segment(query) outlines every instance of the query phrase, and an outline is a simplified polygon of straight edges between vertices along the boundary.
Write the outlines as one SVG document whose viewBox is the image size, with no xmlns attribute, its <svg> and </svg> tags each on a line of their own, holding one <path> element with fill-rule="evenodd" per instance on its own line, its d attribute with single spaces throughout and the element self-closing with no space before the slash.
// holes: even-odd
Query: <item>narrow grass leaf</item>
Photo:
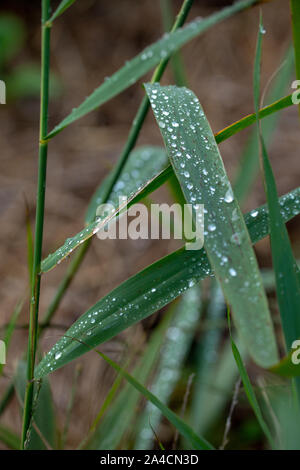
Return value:
<svg viewBox="0 0 300 470">
<path fill-rule="evenodd" d="M 244 387 L 248 400 L 262 429 L 268 440 L 270 444 L 273 449 L 275 447 L 271 433 L 268 426 L 265 421 L 260 408 L 259 404 L 257 400 L 251 383 L 246 369 L 243 362 L 242 358 L 232 336 L 230 324 L 230 314 L 228 309 L 228 320 L 230 336 L 232 350 Z"/>
<path fill-rule="evenodd" d="M 151 392 L 165 404 L 168 404 L 171 395 L 180 377 L 181 371 L 187 354 L 191 346 L 197 326 L 199 322 L 202 311 L 201 291 L 199 285 L 196 285 L 184 294 L 177 306 L 176 311 L 166 335 L 165 341 L 162 346 L 159 363 L 151 387 Z M 137 438 L 135 445 L 135 449 L 151 449 L 153 445 L 153 439 L 158 429 L 159 424 L 161 420 L 161 411 L 151 403 L 148 402 L 140 419 L 136 433 Z"/>
<path fill-rule="evenodd" d="M 41 435 L 37 432 L 32 423 L 31 422 L 31 427 L 27 441 L 26 449 L 37 450 L 45 450 L 47 447 L 41 436 L 42 436 L 51 447 L 51 448 L 55 448 L 56 444 L 56 434 L 54 409 L 49 381 L 44 379 L 40 388 L 34 408 L 33 419 Z M 27 381 L 26 376 L 26 363 L 24 360 L 20 360 L 17 367 L 14 379 L 15 387 L 17 395 L 22 404 L 24 400 L 26 385 Z"/>
<path fill-rule="evenodd" d="M 62 0 L 54 12 L 51 16 L 47 23 L 51 24 L 54 20 L 64 13 L 64 11 L 68 9 L 75 1 L 76 0 Z"/>
<path fill-rule="evenodd" d="M 268 155 L 261 129 L 259 125 L 258 114 L 260 94 L 260 71 L 261 61 L 262 39 L 264 33 L 264 29 L 261 15 L 260 20 L 255 59 L 254 70 L 254 93 L 255 109 L 257 116 L 257 123 L 258 135 L 260 143 L 264 184 L 269 212 L 270 226 L 270 235 L 272 258 L 276 281 L 276 288 L 277 296 L 287 348 L 290 348 L 294 340 L 300 337 L 300 285 L 297 272 L 298 268 L 293 254 L 287 230 L 281 214 L 276 184 L 271 164 Z"/>
<path fill-rule="evenodd" d="M 98 351 L 96 351 L 105 361 L 119 373 L 140 393 L 155 406 L 159 409 L 164 416 L 179 432 L 183 436 L 191 443 L 193 449 L 202 450 L 213 450 L 213 446 L 203 438 L 199 436 L 178 416 L 164 404 L 153 394 L 147 389 L 131 375 L 128 373 L 117 364 L 104 354 Z"/>
<path fill-rule="evenodd" d="M 39 378 L 50 373 L 118 334 L 122 331 L 152 314 L 169 303 L 197 282 L 206 277 L 213 275 L 205 250 L 189 251 L 183 248 L 161 259 L 130 278 L 117 287 L 93 306 L 77 320 L 47 354 L 36 368 L 36 377 Z M 245 219 L 253 244 L 268 235 L 269 223 L 267 207 L 263 206 L 245 215 Z M 300 187 L 280 198 L 282 215 L 286 221 L 300 213 Z"/>
<path fill-rule="evenodd" d="M 165 34 L 163 38 L 145 49 L 118 71 L 109 78 L 101 85 L 80 105 L 76 108 L 48 134 L 47 139 L 51 138 L 75 121 L 97 108 L 133 84 L 161 61 L 168 58 L 185 44 L 194 38 L 219 22 L 255 4 L 259 0 L 241 0 L 204 19 L 202 18 L 194 20 L 184 27 L 177 30 L 171 33 Z"/>
<path fill-rule="evenodd" d="M 198 204 L 204 204 L 205 211 L 204 234 L 204 247 L 215 275 L 222 287 L 226 300 L 231 306 L 234 313 L 235 324 L 251 355 L 258 364 L 266 367 L 275 364 L 278 358 L 276 342 L 268 306 L 251 240 L 239 206 L 235 198 L 222 161 L 213 133 L 197 98 L 190 90 L 173 86 L 163 87 L 157 84 L 147 84 L 146 89 L 154 114 L 159 126 L 175 173 L 180 183 L 186 199 L 194 208 Z"/>
</svg>

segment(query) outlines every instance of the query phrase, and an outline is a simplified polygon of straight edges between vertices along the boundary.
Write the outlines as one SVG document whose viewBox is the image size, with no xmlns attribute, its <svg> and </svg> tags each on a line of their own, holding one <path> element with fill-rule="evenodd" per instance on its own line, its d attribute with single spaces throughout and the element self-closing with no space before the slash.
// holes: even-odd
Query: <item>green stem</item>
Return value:
<svg viewBox="0 0 300 470">
<path fill-rule="evenodd" d="M 149 108 L 149 101 L 147 96 L 145 95 L 134 119 L 126 142 L 119 159 L 112 172 L 105 192 L 103 196 L 103 203 L 107 202 L 111 192 L 121 173 L 130 153 L 135 145 Z M 49 323 L 52 317 L 59 305 L 68 287 L 81 264 L 90 245 L 90 240 L 86 240 L 82 246 L 78 254 L 72 261 L 69 269 L 65 277 L 62 281 L 45 315 L 43 323 Z M 177 16 L 171 31 L 172 32 L 182 26 L 186 19 L 194 0 L 184 0 L 183 4 L 179 13 Z M 159 81 L 162 76 L 169 61 L 169 58 L 162 60 L 155 70 L 151 80 L 152 83 Z"/>
<path fill-rule="evenodd" d="M 49 18 L 50 8 L 50 0 L 42 0 L 42 40 L 41 63 L 40 123 L 39 163 L 38 164 L 38 180 L 35 229 L 34 252 L 30 309 L 28 347 L 27 366 L 27 384 L 24 403 L 23 422 L 21 444 L 23 450 L 32 415 L 34 379 L 34 372 L 36 352 L 38 327 L 38 318 L 40 287 L 40 269 L 42 254 L 42 248 L 44 217 L 45 196 L 46 182 L 47 155 L 48 145 L 44 140 L 47 132 L 49 86 L 50 41 L 50 27 L 45 24 Z"/>
<path fill-rule="evenodd" d="M 296 77 L 299 81 L 300 79 L 300 4 L 299 0 L 290 0 L 291 17 L 292 23 L 293 37 L 294 47 L 295 59 L 296 73 Z M 299 116 L 300 114 L 300 104 L 298 108 L 299 110 Z"/>
</svg>

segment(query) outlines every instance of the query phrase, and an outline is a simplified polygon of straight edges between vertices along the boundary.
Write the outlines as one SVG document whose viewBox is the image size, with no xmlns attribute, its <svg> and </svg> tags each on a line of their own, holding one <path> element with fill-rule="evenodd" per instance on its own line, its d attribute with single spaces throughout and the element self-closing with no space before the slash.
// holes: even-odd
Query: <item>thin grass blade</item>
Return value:
<svg viewBox="0 0 300 470">
<path fill-rule="evenodd" d="M 132 376 L 123 369 L 116 363 L 108 357 L 102 353 L 98 351 L 96 351 L 105 361 L 119 373 L 140 393 L 155 406 L 161 411 L 161 412 L 168 420 L 179 432 L 183 436 L 189 441 L 194 449 L 201 450 L 213 450 L 213 446 L 203 438 L 199 436 L 180 418 L 171 410 L 165 405 L 154 395 Z"/>
<path fill-rule="evenodd" d="M 62 0 L 54 12 L 49 19 L 48 22 L 50 24 L 57 18 L 64 13 L 64 11 L 68 9 L 75 1 L 76 0 Z"/>
<path fill-rule="evenodd" d="M 66 127 L 85 115 L 94 110 L 133 84 L 161 61 L 167 59 L 175 52 L 192 39 L 201 34 L 219 22 L 255 4 L 259 0 L 240 0 L 234 4 L 204 19 L 200 18 L 193 21 L 183 28 L 181 28 L 174 32 L 166 35 L 158 41 L 145 49 L 133 59 L 128 62 L 118 71 L 109 78 L 100 86 L 80 105 L 76 108 L 48 134 L 47 139 L 50 139 L 60 132 Z"/>
<path fill-rule="evenodd" d="M 258 136 L 260 144 L 263 173 L 263 177 L 269 212 L 270 224 L 270 235 L 272 258 L 276 281 L 276 288 L 277 296 L 287 348 L 290 348 L 294 340 L 300 337 L 300 285 L 297 271 L 298 271 L 297 265 L 293 253 L 287 230 L 281 214 L 276 184 L 272 168 L 267 152 L 262 131 L 257 117 L 257 124 Z M 264 30 L 261 15 L 260 20 L 256 51 L 254 70 L 254 97 L 256 114 L 258 115 L 260 92 L 260 76 L 262 41 Z"/>
</svg>

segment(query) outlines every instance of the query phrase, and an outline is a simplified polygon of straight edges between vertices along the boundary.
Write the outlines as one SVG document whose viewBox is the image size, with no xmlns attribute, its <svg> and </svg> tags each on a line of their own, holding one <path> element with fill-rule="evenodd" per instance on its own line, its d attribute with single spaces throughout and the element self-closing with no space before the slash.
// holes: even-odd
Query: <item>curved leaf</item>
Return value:
<svg viewBox="0 0 300 470">
<path fill-rule="evenodd" d="M 158 123 L 174 170 L 186 199 L 191 205 L 204 204 L 205 216 L 204 247 L 216 277 L 220 282 L 225 298 L 232 308 L 236 326 L 254 360 L 260 365 L 266 367 L 276 363 L 278 359 L 276 341 L 267 301 L 253 248 L 240 208 L 231 188 L 215 138 L 198 100 L 192 91 L 174 86 L 161 87 L 157 84 L 146 84 L 146 89 L 156 119 Z"/>
</svg>

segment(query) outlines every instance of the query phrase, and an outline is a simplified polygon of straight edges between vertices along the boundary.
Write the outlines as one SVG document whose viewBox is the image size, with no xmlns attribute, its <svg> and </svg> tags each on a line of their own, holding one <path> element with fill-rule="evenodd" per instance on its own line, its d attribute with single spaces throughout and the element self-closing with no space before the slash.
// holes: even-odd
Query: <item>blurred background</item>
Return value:
<svg viewBox="0 0 300 470">
<path fill-rule="evenodd" d="M 0 275 L 1 279 L 0 296 L 1 326 L 7 322 L 17 302 L 28 294 L 26 235 L 26 212 L 28 208 L 33 228 L 36 190 L 39 116 L 40 1 L 2 0 L 0 8 L 0 78 L 7 83 L 7 104 L 0 106 L 1 173 L 0 196 Z M 61 120 L 108 76 L 163 34 L 163 27 L 160 0 L 116 0 L 109 2 L 102 0 L 79 0 L 55 23 L 51 35 L 51 101 L 49 111 L 49 130 Z M 67 237 L 74 235 L 83 227 L 84 212 L 95 189 L 117 160 L 143 94 L 142 84 L 149 76 L 59 134 L 49 145 L 47 189 L 43 252 L 44 256 L 61 245 Z M 252 78 L 259 9 L 252 8 L 216 26 L 184 47 L 182 55 L 188 86 L 197 94 L 215 133 L 253 110 Z M 126 240 L 95 240 L 52 322 L 67 327 L 100 298 L 131 275 L 179 246 L 176 241 Z M 87 431 L 113 381 L 114 374 L 95 354 L 90 353 L 78 361 L 83 365 L 70 424 L 68 447 L 74 448 Z M 269 147 L 270 154 L 280 195 L 299 185 L 299 123 L 295 106 L 282 111 Z M 264 23 L 266 31 L 263 49 L 262 90 L 283 62 L 291 40 L 289 1 L 277 0 L 263 5 Z M 134 346 L 138 355 L 147 342 L 149 334 L 158 321 L 161 312 L 152 316 L 103 346 L 102 350 L 121 360 L 128 349 Z M 260 436 L 246 402 L 242 400 L 234 417 L 233 428 L 236 435 L 230 445 L 238 447 L 241 434 L 248 449 L 261 447 Z M 54 400 L 59 419 L 63 420 L 68 402 L 76 365 L 72 363 L 50 377 Z M 243 150 L 251 133 L 250 128 L 219 145 L 229 177 L 234 180 Z M 27 344 L 26 330 L 18 329 L 14 335 L 4 374 L 0 381 L 0 392 L 4 391 Z M 43 278 L 40 311 L 43 315 L 70 261 L 66 261 Z M 232 2 L 223 0 L 195 0 L 188 20 L 207 15 Z M 138 145 L 163 145 L 151 111 L 139 137 Z M 266 202 L 259 174 L 243 207 L 248 210 Z M 17 431 L 20 427 L 20 415 L 16 398 L 0 419 Z M 271 267 L 268 239 L 255 246 L 261 267 Z M 43 333 L 42 348 L 46 352 L 62 333 L 60 328 L 49 328 Z M 300 224 L 297 218 L 287 225 L 296 254 L 300 255 L 299 236 Z M 168 188 L 163 187 L 152 196 L 159 202 L 171 200 Z M 20 317 L 20 324 L 28 322 L 28 296 Z M 162 80 L 163 84 L 175 83 L 169 66 Z M 219 418 L 221 434 L 228 411 L 229 401 Z M 182 400 L 182 389 L 186 386 L 182 384 L 172 398 L 175 404 Z M 290 86 L 295 77 L 291 72 L 285 91 L 277 99 L 292 91 Z M 163 422 L 165 442 L 171 439 L 170 428 Z M 181 1 L 172 0 L 173 14 L 179 11 Z M 275 317 L 277 313 L 272 297 L 271 302 Z M 195 340 L 201 341 L 200 331 Z M 53 9 L 58 2 L 52 1 Z"/>
</svg>

